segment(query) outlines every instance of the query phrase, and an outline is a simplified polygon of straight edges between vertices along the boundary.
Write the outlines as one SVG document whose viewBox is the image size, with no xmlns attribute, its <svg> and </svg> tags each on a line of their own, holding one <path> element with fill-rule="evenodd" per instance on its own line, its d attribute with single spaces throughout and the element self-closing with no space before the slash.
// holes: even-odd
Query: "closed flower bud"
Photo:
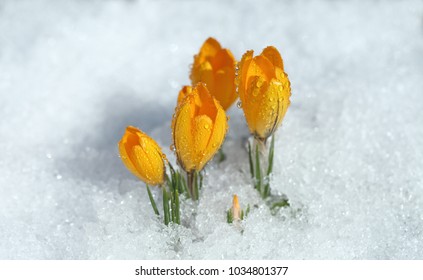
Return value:
<svg viewBox="0 0 423 280">
<path fill-rule="evenodd" d="M 200 82 L 205 83 L 211 95 L 219 101 L 224 110 L 226 110 L 233 104 L 237 97 L 235 83 L 236 61 L 232 53 L 227 49 L 223 49 L 218 42 L 213 38 L 208 38 L 202 46 L 199 53 L 195 56 L 190 77 L 193 85 L 194 85 Z"/>
<path fill-rule="evenodd" d="M 205 165 L 214 155 L 218 150 L 223 142 L 228 127 L 226 114 L 222 107 L 217 100 L 210 95 L 205 85 L 200 83 L 193 88 L 189 87 L 183 89 L 180 94 L 180 100 L 175 110 L 172 122 L 172 129 L 173 143 L 179 163 L 184 170 L 188 172 L 202 170 Z"/>
<path fill-rule="evenodd" d="M 237 221 L 241 220 L 242 216 L 241 213 L 241 209 L 239 204 L 238 197 L 239 196 L 235 195 L 233 197 L 233 202 L 232 209 L 231 207 L 233 221 Z"/>
<path fill-rule="evenodd" d="M 240 99 L 246 120 L 251 133 L 257 138 L 263 140 L 267 139 L 280 125 L 289 106 L 291 93 L 290 82 L 287 75 L 284 71 L 282 59 L 276 47 L 268 46 L 260 55 L 253 57 L 253 51 L 248 51 L 244 54 L 240 63 L 238 86 Z"/>
<path fill-rule="evenodd" d="M 159 185 L 164 182 L 165 166 L 166 157 L 162 152 L 158 144 L 151 138 L 140 130 L 132 126 L 128 126 L 123 136 L 118 145 L 121 159 L 125 165 L 133 174 L 146 183 L 150 185 Z"/>
</svg>

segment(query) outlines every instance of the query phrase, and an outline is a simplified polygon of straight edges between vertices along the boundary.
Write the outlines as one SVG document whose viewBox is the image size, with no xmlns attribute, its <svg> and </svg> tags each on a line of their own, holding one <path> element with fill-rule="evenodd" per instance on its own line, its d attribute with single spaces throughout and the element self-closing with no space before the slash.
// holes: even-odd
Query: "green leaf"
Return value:
<svg viewBox="0 0 423 280">
<path fill-rule="evenodd" d="M 224 152 L 222 146 L 218 151 L 218 163 L 220 163 L 224 161 L 225 159 L 226 161 L 226 156 Z"/>
<path fill-rule="evenodd" d="M 180 177 L 182 180 L 181 179 L 182 183 L 182 184 L 184 191 L 184 192 L 187 198 L 191 198 L 190 193 L 188 189 L 187 183 L 184 175 L 183 177 L 180 173 Z"/>
<path fill-rule="evenodd" d="M 181 174 L 178 172 L 176 172 L 176 183 L 177 187 L 176 188 L 178 191 L 178 193 L 183 193 L 184 191 L 184 189 L 181 180 L 182 182 L 181 178 Z"/>
<path fill-rule="evenodd" d="M 175 194 L 174 192 L 175 198 L 175 209 L 173 209 L 173 212 L 175 212 L 175 223 L 180 224 L 180 207 L 179 198 L 179 194 L 178 190 L 175 190 Z"/>
<path fill-rule="evenodd" d="M 233 211 L 229 210 L 227 212 L 227 223 L 229 223 L 229 224 L 233 222 L 233 219 L 232 212 Z"/>
<path fill-rule="evenodd" d="M 272 137 L 270 149 L 269 148 L 268 164 L 267 175 L 271 175 L 269 174 L 272 173 L 273 168 L 274 150 L 275 139 L 275 135 L 272 136 Z"/>
<path fill-rule="evenodd" d="M 150 189 L 148 184 L 146 184 L 146 186 L 148 194 L 150 201 L 151 204 L 154 211 L 157 216 L 159 216 L 160 215 L 155 202 Z"/>
<path fill-rule="evenodd" d="M 175 222 L 176 218 L 176 214 L 174 210 L 175 210 L 176 206 L 175 208 L 175 203 L 174 190 L 171 190 L 170 193 L 170 211 L 171 221 L 174 222 Z"/>
<path fill-rule="evenodd" d="M 245 213 L 245 217 L 247 217 L 250 211 L 250 206 L 248 203 L 247 208 Z"/>
<path fill-rule="evenodd" d="M 162 187 L 163 193 L 163 205 L 164 217 L 164 221 L 165 225 L 168 225 L 170 221 L 169 201 L 167 192 L 164 186 Z"/>
<path fill-rule="evenodd" d="M 270 209 L 273 210 L 276 208 L 288 207 L 290 206 L 289 201 L 288 199 L 283 199 L 283 200 L 276 202 L 271 205 Z"/>
</svg>

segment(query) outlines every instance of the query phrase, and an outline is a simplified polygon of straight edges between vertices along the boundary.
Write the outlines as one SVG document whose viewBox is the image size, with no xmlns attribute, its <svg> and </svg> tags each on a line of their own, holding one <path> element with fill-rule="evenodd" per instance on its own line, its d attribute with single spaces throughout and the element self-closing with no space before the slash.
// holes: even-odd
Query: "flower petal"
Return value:
<svg viewBox="0 0 423 280">
<path fill-rule="evenodd" d="M 211 61 L 212 66 L 215 71 L 216 71 L 224 67 L 230 67 L 232 68 L 234 73 L 235 73 L 235 67 L 236 61 L 233 55 L 230 50 L 226 49 L 223 49 L 219 50 Z"/>
<path fill-rule="evenodd" d="M 261 76 L 251 77 L 251 83 L 248 85 L 246 93 L 247 98 L 243 105 L 244 114 L 251 133 L 255 134 L 260 136 L 265 133 L 262 128 L 265 127 L 264 122 L 267 122 L 268 114 L 265 107 L 263 107 L 264 99 L 266 99 L 266 94 L 268 87 L 268 82 Z"/>
<path fill-rule="evenodd" d="M 119 142 L 118 145 L 120 156 L 125 166 L 129 169 L 132 174 L 142 179 L 140 176 L 138 171 L 130 157 L 127 151 L 128 151 L 128 146 L 133 146 L 131 145 L 137 144 L 138 140 L 134 139 L 135 135 L 131 134 L 127 130 L 122 138 Z"/>
<path fill-rule="evenodd" d="M 215 74 L 215 84 L 212 95 L 219 101 L 224 110 L 227 110 L 235 101 L 237 97 L 234 81 L 235 79 L 235 73 L 233 67 L 225 67 L 218 70 Z"/>
<path fill-rule="evenodd" d="M 221 50 L 221 46 L 217 40 L 211 37 L 209 37 L 203 44 L 198 55 L 195 58 L 194 64 L 200 64 L 212 57 L 214 57 L 219 50 Z"/>
<path fill-rule="evenodd" d="M 283 70 L 284 69 L 283 62 L 282 58 L 279 52 L 276 48 L 272 46 L 268 46 L 263 50 L 261 55 L 265 56 L 274 66 L 278 67 Z"/>
<path fill-rule="evenodd" d="M 178 104 L 182 103 L 184 99 L 187 95 L 191 94 L 193 90 L 191 86 L 184 86 L 180 91 L 178 95 L 177 104 Z"/>
<path fill-rule="evenodd" d="M 239 68 L 238 77 L 236 78 L 237 82 L 238 90 L 240 99 L 242 103 L 244 103 L 246 99 L 245 95 L 247 86 L 247 75 L 248 69 L 253 57 L 253 51 L 251 50 L 245 53 L 242 58 L 239 64 Z"/>
<path fill-rule="evenodd" d="M 264 56 L 257 56 L 252 59 L 252 60 L 249 66 L 248 65 L 247 76 L 247 84 L 251 78 L 251 77 L 258 76 L 262 76 L 262 77 L 266 78 L 266 80 L 270 82 L 271 78 L 275 78 L 275 69 L 272 63 Z"/>
<path fill-rule="evenodd" d="M 173 141 L 176 149 L 177 157 L 179 162 L 186 171 L 192 170 L 194 168 L 194 164 L 191 159 L 192 157 L 192 148 L 193 142 L 191 138 L 192 136 L 192 127 L 191 120 L 194 116 L 195 106 L 194 95 L 188 95 L 184 102 L 176 109 L 177 112 L 175 113 L 172 132 L 173 134 Z"/>
<path fill-rule="evenodd" d="M 205 157 L 203 160 L 204 164 L 211 160 L 221 146 L 223 142 L 228 128 L 227 117 L 224 109 L 220 105 L 216 103 L 217 108 L 218 108 L 217 112 L 216 117 L 213 121 L 213 127 L 212 132 L 207 145 Z"/>
<path fill-rule="evenodd" d="M 195 88 L 196 92 L 197 90 L 198 95 L 196 95 L 196 107 L 195 116 L 202 115 L 207 115 L 210 119 L 214 119 L 216 115 L 217 111 L 217 109 L 215 105 L 214 104 L 214 99 L 210 94 L 205 84 L 201 83 L 199 83 Z"/>
<path fill-rule="evenodd" d="M 201 170 L 204 165 L 208 160 L 208 152 L 206 149 L 209 142 L 211 133 L 212 133 L 213 123 L 211 119 L 206 115 L 200 115 L 195 117 L 193 121 L 193 128 L 192 132 L 193 138 L 193 146 L 191 147 L 193 150 L 195 155 L 194 159 L 196 168 L 197 170 Z"/>
</svg>

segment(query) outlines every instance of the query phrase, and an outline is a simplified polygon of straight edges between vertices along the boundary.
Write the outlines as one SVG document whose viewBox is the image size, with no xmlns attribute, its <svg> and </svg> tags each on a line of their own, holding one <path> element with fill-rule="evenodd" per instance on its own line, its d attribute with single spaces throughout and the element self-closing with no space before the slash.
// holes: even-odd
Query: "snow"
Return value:
<svg viewBox="0 0 423 280">
<path fill-rule="evenodd" d="M 0 259 L 423 259 L 423 78 L 423 1 L 249 1 L 26 1 L 0 1 L 0 213 Z M 287 194 L 293 206 L 272 215 L 249 182 L 247 154 L 243 144 L 248 134 L 241 110 L 234 106 L 230 111 L 230 131 L 224 146 L 228 159 L 219 165 L 216 161 L 209 163 L 199 206 L 187 201 L 183 203 L 183 226 L 165 227 L 155 219 L 144 185 L 127 171 L 118 157 L 117 144 L 127 125 L 137 126 L 156 138 L 173 163 L 175 159 L 170 150 L 170 122 L 179 89 L 188 82 L 189 66 L 202 43 L 208 36 L 214 36 L 238 58 L 249 48 L 259 52 L 268 45 L 274 45 L 281 51 L 292 85 L 292 103 L 281 129 L 277 131 L 274 173 L 271 179 L 272 190 Z M 226 223 L 225 211 L 230 208 L 232 196 L 237 193 L 242 207 L 253 206 L 242 226 L 244 231 Z M 153 193 L 159 200 L 161 191 L 154 188 Z"/>
</svg>

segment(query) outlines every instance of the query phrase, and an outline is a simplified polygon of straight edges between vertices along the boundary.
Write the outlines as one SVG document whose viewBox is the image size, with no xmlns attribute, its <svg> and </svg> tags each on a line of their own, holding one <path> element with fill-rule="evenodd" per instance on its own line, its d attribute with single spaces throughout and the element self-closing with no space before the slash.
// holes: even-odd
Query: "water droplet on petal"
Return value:
<svg viewBox="0 0 423 280">
<path fill-rule="evenodd" d="M 242 103 L 243 102 L 239 101 L 237 103 L 237 108 L 242 108 Z"/>
<path fill-rule="evenodd" d="M 258 79 L 256 83 L 256 87 L 261 87 L 263 84 L 263 80 L 262 79 Z"/>
<path fill-rule="evenodd" d="M 255 98 L 259 93 L 260 89 L 259 87 L 255 87 L 252 92 L 252 94 Z"/>
</svg>

